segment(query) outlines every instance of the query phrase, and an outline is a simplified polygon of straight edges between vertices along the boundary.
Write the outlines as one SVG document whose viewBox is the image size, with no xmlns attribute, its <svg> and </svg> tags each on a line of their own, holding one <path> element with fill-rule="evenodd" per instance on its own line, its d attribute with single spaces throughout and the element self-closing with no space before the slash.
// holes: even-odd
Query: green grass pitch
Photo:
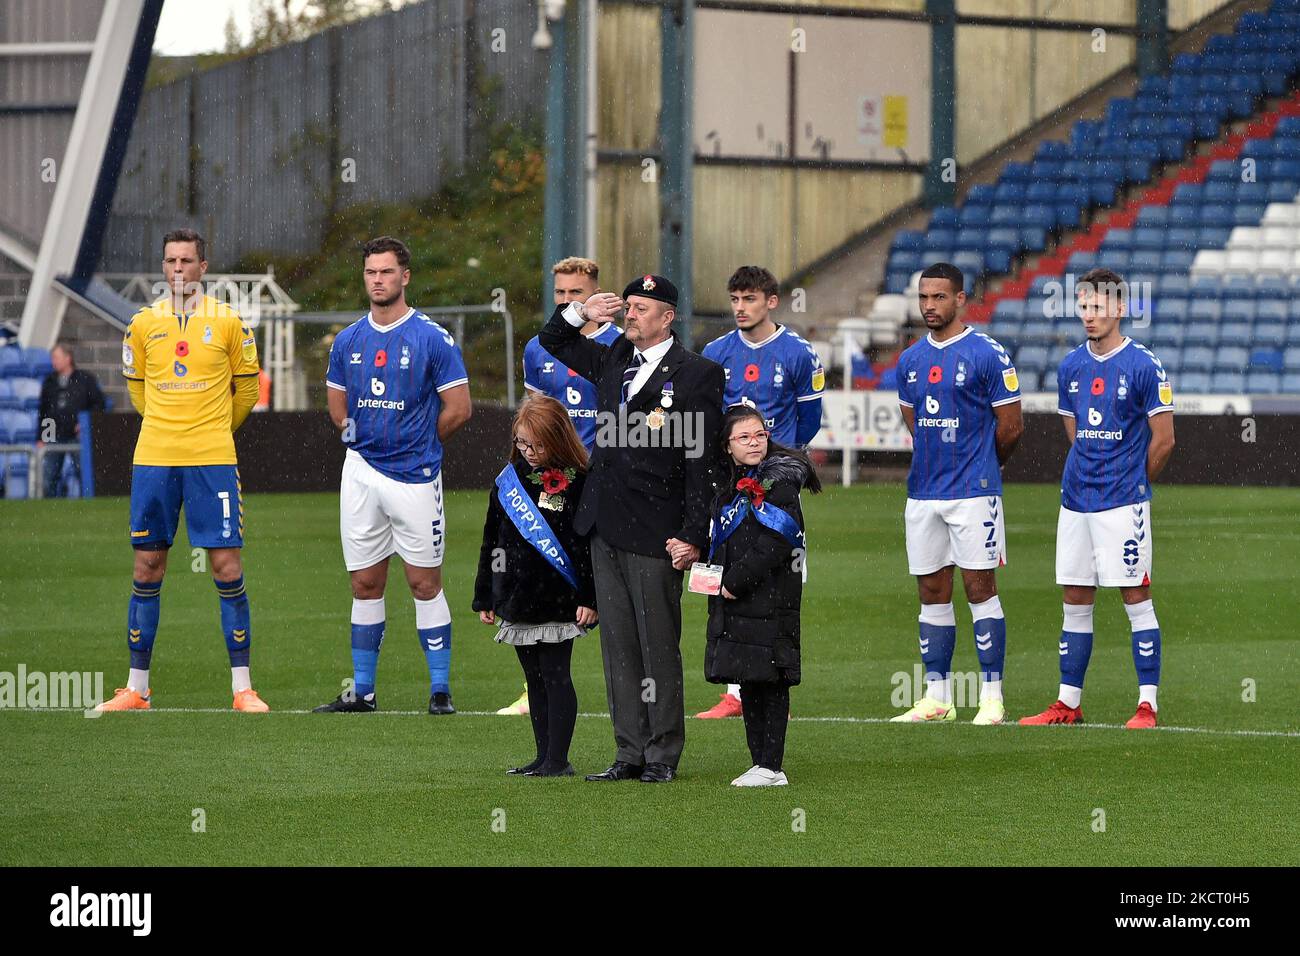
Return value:
<svg viewBox="0 0 1300 956">
<path fill-rule="evenodd" d="M 526 720 L 486 714 L 516 697 L 522 679 L 511 649 L 497 645 L 469 608 L 485 492 L 449 493 L 445 584 L 454 614 L 453 693 L 462 715 L 427 717 L 427 675 L 414 633 L 414 612 L 398 568 L 390 577 L 387 638 L 379 673 L 380 715 L 331 717 L 300 713 L 335 696 L 350 671 L 347 588 L 333 495 L 253 495 L 246 501 L 246 577 L 253 606 L 253 682 L 275 711 L 266 717 L 230 714 L 229 677 L 211 578 L 195 571 L 183 534 L 172 554 L 153 669 L 155 712 L 84 719 L 78 711 L 0 710 L 0 863 L 11 864 L 743 864 L 1300 864 L 1300 717 L 1295 635 L 1300 541 L 1293 533 L 1300 489 L 1161 488 L 1154 506 L 1155 598 L 1165 642 L 1159 731 L 1125 731 L 1137 699 L 1127 622 L 1116 593 L 1101 592 L 1082 728 L 972 728 L 969 708 L 955 726 L 889 726 L 897 678 L 916 666 L 916 598 L 903 555 L 902 488 L 884 485 L 832 490 L 806 501 L 810 554 L 804 617 L 804 683 L 793 691 L 786 788 L 740 792 L 726 784 L 749 764 L 740 721 L 689 721 L 679 782 L 666 786 L 513 778 L 502 771 L 532 754 Z M 124 628 L 129 577 L 125 500 L 0 502 L 0 671 L 104 671 L 107 693 L 126 681 Z M 1010 563 L 998 576 L 1010 634 L 1005 695 L 1014 716 L 1039 711 L 1055 698 L 1061 599 L 1052 579 L 1057 490 L 1022 484 L 1005 492 Z M 581 711 L 571 758 L 581 773 L 604 768 L 613 754 L 596 636 L 579 639 L 574 666 Z M 686 593 L 683 651 L 689 713 L 713 704 L 719 689 L 702 680 L 703 598 Z M 958 670 L 977 669 L 968 608 L 958 599 Z"/>
</svg>

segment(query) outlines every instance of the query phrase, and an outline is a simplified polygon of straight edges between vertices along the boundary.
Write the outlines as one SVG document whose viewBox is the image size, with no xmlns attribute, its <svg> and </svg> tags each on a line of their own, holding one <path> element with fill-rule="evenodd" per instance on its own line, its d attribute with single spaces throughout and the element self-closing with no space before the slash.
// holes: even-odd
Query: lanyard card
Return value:
<svg viewBox="0 0 1300 956">
<path fill-rule="evenodd" d="M 688 588 L 689 592 L 711 595 L 717 595 L 721 593 L 723 568 L 721 565 L 714 565 L 701 562 L 696 562 L 692 565 L 688 581 Z"/>
</svg>

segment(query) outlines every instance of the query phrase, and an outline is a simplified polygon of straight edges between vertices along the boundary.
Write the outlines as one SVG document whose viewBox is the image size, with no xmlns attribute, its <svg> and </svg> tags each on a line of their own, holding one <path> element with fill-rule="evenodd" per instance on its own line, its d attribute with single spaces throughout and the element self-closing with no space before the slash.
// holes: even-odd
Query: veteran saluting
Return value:
<svg viewBox="0 0 1300 956">
<path fill-rule="evenodd" d="M 574 526 L 579 535 L 589 533 L 608 699 L 617 747 L 614 763 L 604 772 L 587 776 L 590 781 L 638 780 L 649 783 L 673 781 L 684 745 L 684 703 L 680 648 L 682 575 L 709 545 L 710 505 L 717 466 L 725 377 L 722 367 L 681 346 L 670 329 L 676 316 L 677 289 L 663 276 L 645 275 L 628 284 L 621 297 L 599 292 L 584 302 L 559 305 L 539 335 L 541 346 L 598 388 L 597 433 L 588 475 Z M 602 322 L 621 319 L 625 333 L 607 347 L 579 334 L 586 321 Z"/>
</svg>

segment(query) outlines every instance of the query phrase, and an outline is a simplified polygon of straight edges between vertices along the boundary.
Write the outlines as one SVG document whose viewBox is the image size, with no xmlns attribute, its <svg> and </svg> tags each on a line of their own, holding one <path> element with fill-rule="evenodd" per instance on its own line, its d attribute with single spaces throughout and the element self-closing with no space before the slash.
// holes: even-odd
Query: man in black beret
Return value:
<svg viewBox="0 0 1300 956">
<path fill-rule="evenodd" d="M 673 780 L 684 744 L 684 704 L 680 647 L 682 574 L 708 550 L 710 507 L 719 454 L 724 374 L 722 367 L 682 347 L 670 330 L 676 315 L 677 289 L 667 278 L 646 274 L 630 282 L 621 296 L 597 292 L 584 303 L 559 304 L 538 337 L 542 347 L 597 387 L 597 433 L 587 481 L 574 524 L 579 534 L 590 534 L 608 700 L 618 750 L 612 766 L 587 780 L 665 782 Z M 607 347 L 579 334 L 583 323 L 621 320 L 625 333 Z"/>
</svg>

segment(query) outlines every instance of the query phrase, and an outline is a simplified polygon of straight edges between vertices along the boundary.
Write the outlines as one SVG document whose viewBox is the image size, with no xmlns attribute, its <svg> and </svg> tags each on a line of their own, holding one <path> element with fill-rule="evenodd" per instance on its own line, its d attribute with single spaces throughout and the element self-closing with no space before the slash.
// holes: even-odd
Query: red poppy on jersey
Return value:
<svg viewBox="0 0 1300 956">
<path fill-rule="evenodd" d="M 935 384 L 942 381 L 943 371 L 941 366 L 936 365 L 931 367 L 929 374 L 929 382 Z"/>
<path fill-rule="evenodd" d="M 754 382 L 758 380 L 760 374 L 759 365 L 751 363 L 745 366 L 744 375 L 745 380 L 749 382 Z"/>
<path fill-rule="evenodd" d="M 1104 392 L 1105 386 L 1104 378 L 1098 377 L 1093 380 L 1091 387 L 1091 393 L 1094 395 L 1100 395 Z"/>
<path fill-rule="evenodd" d="M 179 357 L 184 357 L 188 355 L 189 350 L 187 341 L 182 340 L 178 342 L 175 348 L 175 354 Z"/>
<path fill-rule="evenodd" d="M 387 355 L 386 354 L 386 350 L 381 349 L 377 351 L 375 358 L 375 367 L 382 367 L 386 366 Z"/>
</svg>

